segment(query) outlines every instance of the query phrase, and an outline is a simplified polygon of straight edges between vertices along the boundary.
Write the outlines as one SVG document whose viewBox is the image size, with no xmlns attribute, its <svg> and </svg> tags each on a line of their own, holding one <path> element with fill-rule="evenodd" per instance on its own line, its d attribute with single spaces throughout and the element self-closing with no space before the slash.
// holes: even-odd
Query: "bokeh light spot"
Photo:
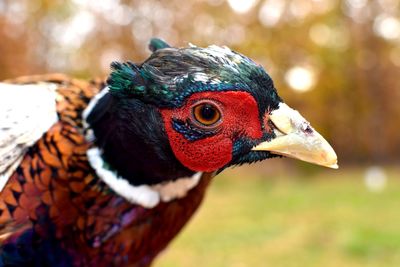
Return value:
<svg viewBox="0 0 400 267">
<path fill-rule="evenodd" d="M 54 40 L 63 46 L 75 47 L 79 47 L 85 40 L 88 34 L 92 31 L 95 26 L 95 19 L 94 15 L 90 12 L 84 10 L 79 12 L 78 12 L 66 22 L 55 25 L 52 31 L 52 36 Z"/>
<path fill-rule="evenodd" d="M 309 15 L 312 10 L 312 3 L 308 0 L 294 0 L 290 2 L 289 8 L 290 12 L 294 17 L 298 19 L 302 19 Z"/>
<path fill-rule="evenodd" d="M 295 66 L 288 70 L 285 76 L 285 79 L 289 86 L 294 90 L 300 92 L 305 92 L 311 90 L 315 83 L 315 75 L 314 71 L 310 68 L 309 67 Z"/>
<path fill-rule="evenodd" d="M 284 11 L 285 7 L 285 1 L 281 0 L 268 0 L 270 1 L 265 1 L 259 11 L 259 19 L 262 25 L 266 27 L 272 27 L 276 25 L 279 21 Z"/>
<path fill-rule="evenodd" d="M 239 13 L 245 13 L 249 11 L 257 4 L 258 0 L 228 0 L 228 3 L 234 12 Z"/>
<path fill-rule="evenodd" d="M 326 46 L 329 44 L 331 37 L 331 30 L 327 25 L 320 23 L 313 25 L 310 29 L 309 34 L 312 41 L 317 44 L 321 46 Z"/>
<path fill-rule="evenodd" d="M 380 192 L 384 190 L 386 186 L 387 176 L 383 168 L 377 166 L 368 167 L 365 173 L 364 178 L 365 185 L 369 191 L 374 192 Z"/>
<path fill-rule="evenodd" d="M 373 29 L 374 29 L 375 34 L 385 39 L 391 40 L 396 39 L 400 37 L 400 22 L 397 18 L 383 14 L 377 17 L 374 21 Z"/>
</svg>

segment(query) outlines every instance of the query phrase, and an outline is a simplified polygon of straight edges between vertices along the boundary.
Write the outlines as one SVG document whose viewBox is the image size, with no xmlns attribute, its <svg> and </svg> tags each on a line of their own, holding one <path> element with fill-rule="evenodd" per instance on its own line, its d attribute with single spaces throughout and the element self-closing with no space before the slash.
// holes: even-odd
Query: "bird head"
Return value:
<svg viewBox="0 0 400 267">
<path fill-rule="evenodd" d="M 161 172 L 173 179 L 186 172 L 218 172 L 230 166 L 259 161 L 278 156 L 286 156 L 329 167 L 336 168 L 336 154 L 329 144 L 310 125 L 299 113 L 284 103 L 277 93 L 271 78 L 261 66 L 245 56 L 233 51 L 226 47 L 212 46 L 205 48 L 194 46 L 183 48 L 174 48 L 158 39 L 154 39 L 150 42 L 151 56 L 141 64 L 112 62 L 113 70 L 108 79 L 109 95 L 99 102 L 97 110 L 110 110 L 106 114 L 114 119 L 102 127 L 96 127 L 95 114 L 87 120 L 94 125 L 95 134 L 104 148 L 105 156 L 111 149 L 107 161 L 119 169 L 133 169 L 134 161 L 144 168 L 148 160 L 152 164 L 149 170 L 155 173 L 146 176 L 159 176 Z M 165 169 L 156 170 L 163 164 L 167 165 Z M 140 141 L 143 145 L 131 145 Z M 126 152 L 125 156 L 114 156 Z M 118 161 L 126 162 L 124 167 Z"/>
</svg>

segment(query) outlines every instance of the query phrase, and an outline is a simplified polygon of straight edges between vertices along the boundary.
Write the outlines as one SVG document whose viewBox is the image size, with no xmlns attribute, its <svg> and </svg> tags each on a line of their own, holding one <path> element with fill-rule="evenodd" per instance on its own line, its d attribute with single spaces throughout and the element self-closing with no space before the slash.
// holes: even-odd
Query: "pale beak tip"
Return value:
<svg viewBox="0 0 400 267">
<path fill-rule="evenodd" d="M 325 164 L 321 164 L 321 160 L 319 163 L 317 160 L 316 164 L 319 164 L 326 167 L 333 169 L 338 169 L 339 167 L 337 162 L 338 162 L 337 156 L 335 152 L 331 146 L 324 140 L 325 143 L 323 147 L 324 147 L 325 152 L 324 155 L 322 162 L 326 161 L 325 162 Z"/>
<path fill-rule="evenodd" d="M 338 169 L 339 167 L 337 163 L 334 164 L 326 166 L 327 167 L 333 169 Z"/>
<path fill-rule="evenodd" d="M 324 166 L 334 169 L 338 169 L 339 167 L 337 163 L 338 161 L 337 156 L 333 148 L 324 140 L 326 142 L 325 149 L 327 152 L 327 156 L 325 157 L 329 160 L 326 160 L 326 162 L 330 162 Z"/>
</svg>

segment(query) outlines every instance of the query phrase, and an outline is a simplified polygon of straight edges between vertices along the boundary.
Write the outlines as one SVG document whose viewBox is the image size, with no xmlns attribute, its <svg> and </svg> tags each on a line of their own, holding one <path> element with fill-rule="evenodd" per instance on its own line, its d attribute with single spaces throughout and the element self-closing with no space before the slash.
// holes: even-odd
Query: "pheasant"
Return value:
<svg viewBox="0 0 400 267">
<path fill-rule="evenodd" d="M 150 44 L 151 55 L 141 64 L 113 62 L 108 80 L 83 81 L 59 74 L 24 77 L 0 82 L 0 266 L 49 266 L 56 267 L 149 266 L 158 253 L 162 251 L 187 222 L 199 206 L 210 182 L 215 175 L 231 166 L 255 162 L 274 157 L 290 157 L 337 169 L 337 158 L 333 149 L 298 112 L 287 106 L 278 95 L 271 78 L 261 66 L 244 56 L 227 48 L 213 45 L 206 48 L 192 46 L 177 49 L 158 39 L 151 39 Z"/>
</svg>

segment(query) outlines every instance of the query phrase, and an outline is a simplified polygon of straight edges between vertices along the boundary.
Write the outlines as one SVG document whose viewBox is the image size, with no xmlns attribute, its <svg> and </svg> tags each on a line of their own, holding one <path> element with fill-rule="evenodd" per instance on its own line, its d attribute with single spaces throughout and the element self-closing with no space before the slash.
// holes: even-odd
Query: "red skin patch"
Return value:
<svg viewBox="0 0 400 267">
<path fill-rule="evenodd" d="M 160 109 L 163 118 L 166 131 L 173 151 L 178 160 L 185 166 L 194 171 L 200 171 L 209 172 L 217 170 L 231 161 L 232 157 L 233 140 L 235 136 L 239 135 L 253 139 L 257 139 L 261 138 L 263 133 L 257 104 L 253 96 L 247 92 L 239 91 L 230 91 L 226 92 L 207 92 L 195 93 L 188 98 L 183 106 L 177 109 Z M 206 101 L 209 100 L 217 105 L 221 112 L 221 123 L 217 126 L 218 130 L 215 135 L 195 141 L 186 140 L 183 135 L 175 131 L 172 126 L 172 119 L 179 119 L 185 121 L 188 119 L 192 120 L 192 108 L 200 101 Z"/>
</svg>

